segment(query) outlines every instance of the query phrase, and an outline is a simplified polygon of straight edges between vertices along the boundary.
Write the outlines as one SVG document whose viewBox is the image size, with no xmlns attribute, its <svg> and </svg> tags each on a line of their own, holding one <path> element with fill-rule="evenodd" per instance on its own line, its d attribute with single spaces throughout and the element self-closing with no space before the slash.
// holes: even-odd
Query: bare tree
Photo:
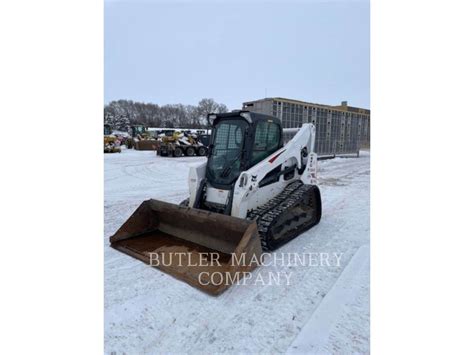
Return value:
<svg viewBox="0 0 474 355">
<path fill-rule="evenodd" d="M 169 104 L 161 106 L 151 103 L 135 102 L 131 100 L 122 100 L 112 101 L 104 107 L 104 121 L 112 125 L 113 129 L 122 129 L 124 124 L 144 124 L 148 126 L 163 127 L 202 128 L 206 126 L 207 120 L 207 114 L 227 112 L 227 108 L 224 104 L 220 104 L 211 99 L 207 98 L 200 101 L 198 106 L 178 104 Z"/>
<path fill-rule="evenodd" d="M 228 112 L 226 105 L 215 102 L 214 99 L 210 98 L 204 98 L 198 103 L 197 110 L 200 120 L 201 124 L 207 123 L 208 127 L 209 126 L 211 125 L 209 121 L 207 119 L 208 114 L 213 113 L 223 113 Z"/>
</svg>

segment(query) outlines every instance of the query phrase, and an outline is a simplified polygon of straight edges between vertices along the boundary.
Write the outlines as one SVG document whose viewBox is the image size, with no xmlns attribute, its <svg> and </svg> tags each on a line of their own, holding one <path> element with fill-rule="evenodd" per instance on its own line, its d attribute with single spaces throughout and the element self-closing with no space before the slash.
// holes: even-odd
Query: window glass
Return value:
<svg viewBox="0 0 474 355">
<path fill-rule="evenodd" d="M 280 131 L 278 125 L 274 123 L 270 122 L 265 122 L 261 121 L 257 123 L 255 135 L 253 150 L 252 149 L 251 164 L 252 166 L 256 164 L 261 161 L 274 152 L 278 149 L 280 140 Z"/>
<path fill-rule="evenodd" d="M 237 178 L 240 173 L 240 161 L 242 149 L 243 139 L 247 123 L 241 120 L 224 120 L 215 127 L 215 133 L 214 145 L 211 156 L 209 158 L 207 167 L 208 177 L 211 181 L 220 184 L 229 184 Z"/>
</svg>

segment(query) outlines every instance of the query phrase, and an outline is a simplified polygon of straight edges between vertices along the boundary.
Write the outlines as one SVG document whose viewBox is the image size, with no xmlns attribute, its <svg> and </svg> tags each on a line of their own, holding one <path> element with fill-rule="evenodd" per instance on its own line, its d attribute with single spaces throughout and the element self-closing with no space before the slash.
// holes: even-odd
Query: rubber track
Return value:
<svg viewBox="0 0 474 355">
<path fill-rule="evenodd" d="M 272 241 L 269 238 L 269 229 L 278 218 L 290 208 L 298 204 L 307 192 L 308 193 L 314 186 L 304 185 L 301 181 L 297 181 L 290 184 L 277 196 L 258 208 L 252 211 L 248 214 L 247 219 L 256 220 L 261 241 L 262 247 L 264 250 L 268 251 L 272 250 L 294 238 L 303 231 L 314 225 L 315 224 L 311 224 L 301 230 L 298 231 L 298 233 L 278 242 L 277 245 L 272 245 Z"/>
</svg>

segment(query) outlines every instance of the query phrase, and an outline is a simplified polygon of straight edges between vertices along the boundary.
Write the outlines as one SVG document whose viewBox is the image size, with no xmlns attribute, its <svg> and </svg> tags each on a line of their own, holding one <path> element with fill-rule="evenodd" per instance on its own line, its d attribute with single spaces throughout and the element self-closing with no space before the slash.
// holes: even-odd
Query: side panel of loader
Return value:
<svg viewBox="0 0 474 355">
<path fill-rule="evenodd" d="M 111 246 L 148 264 L 157 267 L 167 273 L 192 285 L 210 294 L 217 295 L 233 284 L 229 280 L 238 280 L 258 265 L 251 260 L 259 259 L 262 253 L 260 240 L 258 235 L 256 223 L 242 219 L 176 205 L 152 199 L 144 202 L 140 206 L 118 231 L 110 238 Z"/>
</svg>

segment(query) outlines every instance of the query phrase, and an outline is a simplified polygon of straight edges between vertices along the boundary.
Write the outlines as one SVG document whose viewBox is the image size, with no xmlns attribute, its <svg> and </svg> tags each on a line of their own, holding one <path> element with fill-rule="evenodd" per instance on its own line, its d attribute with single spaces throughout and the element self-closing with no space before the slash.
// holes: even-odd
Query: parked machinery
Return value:
<svg viewBox="0 0 474 355">
<path fill-rule="evenodd" d="M 136 124 L 138 125 L 133 125 L 129 127 L 129 133 L 131 136 L 127 141 L 127 148 L 131 149 L 133 148 L 137 150 L 147 150 L 156 151 L 158 144 L 157 139 L 151 135 L 148 131 L 146 126 L 142 124 Z"/>
<path fill-rule="evenodd" d="M 208 149 L 207 144 L 204 144 L 205 140 L 202 135 L 188 131 L 167 131 L 162 133 L 158 140 L 157 155 L 162 156 L 171 156 L 175 157 L 190 156 L 203 156 L 207 155 Z"/>
<path fill-rule="evenodd" d="M 112 127 L 108 124 L 104 124 L 104 153 L 114 153 L 121 152 L 120 141 L 117 136 L 112 134 Z"/>
</svg>

